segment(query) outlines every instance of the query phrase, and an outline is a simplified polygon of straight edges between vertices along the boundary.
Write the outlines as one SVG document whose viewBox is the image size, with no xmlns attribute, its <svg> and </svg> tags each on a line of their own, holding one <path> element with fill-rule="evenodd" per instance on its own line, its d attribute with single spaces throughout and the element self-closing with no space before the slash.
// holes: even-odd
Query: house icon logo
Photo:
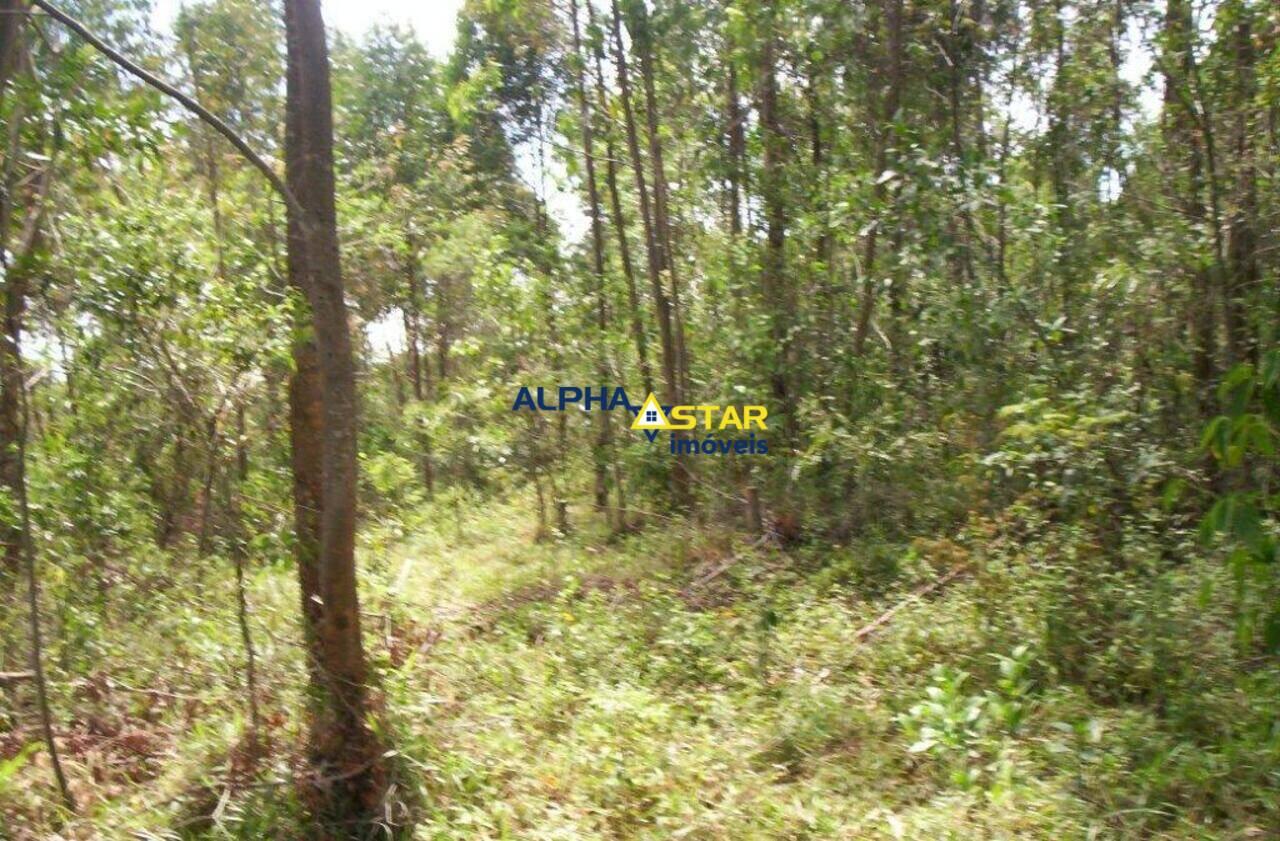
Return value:
<svg viewBox="0 0 1280 841">
<path fill-rule="evenodd" d="M 654 394 L 650 393 L 641 406 L 630 428 L 634 430 L 653 432 L 672 429 L 669 419 Z"/>
</svg>

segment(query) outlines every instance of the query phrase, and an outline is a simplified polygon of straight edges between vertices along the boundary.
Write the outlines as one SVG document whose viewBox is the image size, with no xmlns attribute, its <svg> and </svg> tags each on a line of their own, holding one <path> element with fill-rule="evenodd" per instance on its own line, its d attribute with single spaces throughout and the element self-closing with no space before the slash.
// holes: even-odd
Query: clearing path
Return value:
<svg viewBox="0 0 1280 841">
<path fill-rule="evenodd" d="M 977 740 L 943 762 L 927 763 L 900 718 L 913 703 L 943 691 L 964 719 L 970 702 L 960 686 L 932 689 L 930 665 L 949 652 L 978 648 L 965 581 L 954 582 L 936 601 L 906 608 L 866 646 L 856 632 L 899 597 L 866 602 L 788 555 L 738 548 L 736 557 L 725 539 L 696 538 L 682 529 L 654 529 L 611 544 L 591 528 L 559 541 L 536 543 L 528 507 L 503 504 L 396 537 L 371 538 L 368 567 L 371 612 L 385 616 L 385 645 L 374 644 L 384 672 L 396 741 L 431 807 L 421 838 L 718 838 L 728 839 L 1043 836 L 1086 823 L 1086 806 L 1064 790 L 1069 779 L 1040 779 L 1033 773 L 1032 746 L 1004 739 L 998 749 Z M 1003 781 L 994 798 L 989 785 L 998 773 Z"/>
</svg>

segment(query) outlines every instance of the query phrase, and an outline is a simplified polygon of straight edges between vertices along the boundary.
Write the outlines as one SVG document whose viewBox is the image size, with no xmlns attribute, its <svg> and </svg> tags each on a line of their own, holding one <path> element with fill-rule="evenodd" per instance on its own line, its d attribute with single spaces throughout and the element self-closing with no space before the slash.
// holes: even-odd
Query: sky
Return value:
<svg viewBox="0 0 1280 841">
<path fill-rule="evenodd" d="M 376 23 L 397 23 L 410 24 L 435 56 L 442 57 L 451 49 L 455 31 L 454 22 L 463 0 L 322 0 L 322 12 L 328 25 L 349 35 L 358 37 Z M 158 29 L 167 32 L 184 0 L 154 0 L 152 23 Z"/>
</svg>

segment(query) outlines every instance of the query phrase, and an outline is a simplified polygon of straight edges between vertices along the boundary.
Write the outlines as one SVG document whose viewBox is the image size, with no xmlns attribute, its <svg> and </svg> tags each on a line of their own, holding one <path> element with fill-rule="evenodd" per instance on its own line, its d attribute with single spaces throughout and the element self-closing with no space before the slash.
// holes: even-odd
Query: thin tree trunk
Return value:
<svg viewBox="0 0 1280 841">
<path fill-rule="evenodd" d="M 22 539 L 26 564 L 30 631 L 31 659 L 30 667 L 34 678 L 42 729 L 56 783 L 65 806 L 72 812 L 76 812 L 76 802 L 69 788 L 62 766 L 53 730 L 51 709 L 48 697 L 47 684 L 43 666 L 43 653 L 40 614 L 40 589 L 33 544 L 29 505 L 27 497 L 24 472 L 19 485 L 18 501 L 21 517 Z M 25 464 L 25 427 L 19 446 L 19 461 Z M 20 353 L 14 337 L 8 337 L 14 344 L 13 351 L 20 361 Z M 24 417 L 27 409 L 24 396 L 23 401 Z"/>
<path fill-rule="evenodd" d="M 662 260 L 654 228 L 653 211 L 639 143 L 625 47 L 621 36 L 621 17 L 617 0 L 612 0 L 611 32 L 613 37 L 614 56 L 629 156 L 635 182 L 646 249 L 648 275 L 653 294 L 660 337 L 666 402 L 675 404 L 678 394 L 675 341 L 671 318 L 671 303 L 661 280 Z"/>
<path fill-rule="evenodd" d="M 621 32 L 621 16 L 617 0 L 611 0 L 611 26 L 616 66 L 630 161 L 635 179 L 646 246 L 648 275 L 653 294 L 661 344 L 665 404 L 674 405 L 680 404 L 682 394 L 681 359 L 671 298 L 664 287 L 662 276 L 665 267 L 664 240 L 659 231 L 656 206 L 656 184 L 654 202 L 650 197 L 640 149 L 625 48 Z M 691 500 L 690 479 L 686 456 L 678 455 L 672 477 L 673 491 L 676 507 L 687 507 Z M 650 108 L 651 131 L 656 131 L 656 115 Z M 656 138 L 651 138 L 650 151 L 652 155 Z"/>
<path fill-rule="evenodd" d="M 744 161 L 746 153 L 746 146 L 744 122 L 745 118 L 742 109 L 739 94 L 736 69 L 730 55 L 726 83 L 726 127 L 729 164 L 728 182 L 729 192 L 729 229 L 731 237 L 731 244 L 736 247 L 743 230 L 742 195 L 744 187 Z"/>
<path fill-rule="evenodd" d="M 410 234 L 406 232 L 406 243 L 410 253 L 405 265 L 406 283 L 406 301 L 402 311 L 406 337 L 408 368 L 414 398 L 419 404 L 427 398 L 423 380 L 429 376 L 429 366 L 423 366 L 420 344 L 421 336 L 421 293 L 418 275 L 417 240 Z M 435 477 L 431 436 L 425 429 L 420 429 L 418 437 L 422 447 L 419 461 L 421 474 L 428 498 L 434 494 Z"/>
<path fill-rule="evenodd" d="M 1205 189 L 1203 135 L 1197 132 L 1195 106 L 1189 90 L 1191 76 L 1196 72 L 1193 39 L 1194 25 L 1188 0 L 1167 0 L 1165 25 L 1168 44 L 1164 63 L 1166 131 L 1171 148 L 1183 147 L 1186 153 L 1187 186 L 1179 198 L 1185 216 L 1197 226 L 1206 224 L 1206 210 L 1201 193 Z M 1212 412 L 1212 393 L 1216 376 L 1216 344 L 1212 273 L 1210 267 L 1198 266 L 1193 269 L 1188 318 L 1189 331 L 1193 350 L 1193 372 L 1196 380 L 1198 405 L 1203 415 Z"/>
<path fill-rule="evenodd" d="M 675 264 L 667 182 L 656 92 L 655 49 L 649 16 L 644 0 L 633 0 L 630 4 L 631 15 L 628 24 L 632 37 L 632 44 L 638 56 L 644 98 L 649 160 L 652 177 L 653 219 L 659 269 L 669 277 L 671 317 L 674 343 L 676 376 L 676 402 L 683 402 L 687 390 L 689 364 L 683 331 L 683 321 L 681 311 L 679 277 Z"/>
<path fill-rule="evenodd" d="M 593 116 L 588 103 L 585 68 L 587 57 L 583 49 L 580 29 L 578 0 L 571 0 L 573 46 L 577 59 L 576 84 L 585 179 L 588 199 L 592 252 L 592 272 L 594 279 L 595 312 L 598 348 L 597 373 L 602 388 L 609 379 L 608 348 L 608 316 L 604 253 L 604 238 L 600 202 L 596 178 L 593 126 Z M 597 512 L 607 512 L 609 500 L 609 466 L 612 441 L 611 413 L 600 410 L 597 414 L 598 432 L 593 454 L 594 486 L 594 501 Z"/>
<path fill-rule="evenodd" d="M 900 104 L 903 85 L 903 0 L 884 0 L 888 27 L 887 88 L 883 101 L 876 141 L 873 195 L 873 218 L 865 238 L 861 269 L 862 283 L 853 342 L 855 356 L 863 355 L 875 303 L 875 271 L 879 230 L 884 215 L 882 206 L 888 192 L 883 177 L 887 169 L 888 149 L 894 123 Z"/>
<path fill-rule="evenodd" d="M 213 486 L 216 477 L 218 453 L 220 442 L 218 427 L 218 409 L 211 414 L 207 422 L 205 447 L 206 453 L 205 475 L 202 490 L 197 549 L 199 556 L 206 556 L 210 550 L 210 524 L 212 509 Z"/>
<path fill-rule="evenodd" d="M 648 344 L 627 231 L 627 222 L 621 202 L 617 173 L 617 156 L 611 128 L 606 125 L 605 137 L 606 149 L 606 182 L 609 198 L 611 221 L 617 238 L 620 261 L 627 287 L 630 325 L 645 393 L 652 393 L 654 389 L 653 378 L 648 351 Z M 598 107 L 607 118 L 609 111 L 603 69 L 603 43 L 598 41 L 595 46 L 596 87 Z M 594 24 L 593 8 L 589 2 L 587 8 L 589 20 Z"/>
<path fill-rule="evenodd" d="M 26 244 L 19 244 L 11 260 L 9 236 L 13 213 L 13 196 L 16 184 L 16 170 L 14 165 L 19 153 L 19 126 L 10 127 L 3 182 L 0 186 L 0 264 L 4 275 L 5 317 L 20 322 L 26 294 L 24 264 L 28 258 Z M 21 432 L 20 390 L 23 383 L 16 343 L 0 348 L 0 481 L 12 496 L 16 497 L 22 474 L 18 443 Z M 22 567 L 22 536 L 20 523 L 11 521 L 2 524 L 5 572 L 17 582 Z M 15 123 L 23 122 L 20 114 Z"/>
<path fill-rule="evenodd" d="M 251 740 L 257 742 L 261 724 L 257 684 L 256 653 L 252 632 L 246 581 L 246 552 L 245 529 L 240 501 L 241 493 L 248 476 L 248 456 L 246 444 L 244 401 L 238 399 L 236 408 L 237 430 L 236 448 L 237 456 L 234 488 L 229 480 L 223 483 L 227 490 L 224 503 L 230 519 L 232 529 L 230 553 L 234 566 L 236 585 L 237 619 L 245 655 L 245 673 L 247 704 L 250 718 Z"/>
<path fill-rule="evenodd" d="M 793 387 L 789 375 L 795 361 L 791 329 L 794 313 L 794 285 L 785 278 L 785 246 L 787 219 L 783 167 L 787 140 L 781 128 L 778 112 L 775 60 L 776 52 L 776 34 L 772 8 L 765 6 L 760 23 L 763 30 L 759 55 L 759 109 L 763 151 L 761 187 L 766 225 L 766 238 L 761 270 L 761 291 L 769 317 L 775 357 L 769 367 L 772 396 L 783 419 L 783 430 L 787 445 L 794 445 L 795 413 L 792 404 Z"/>
</svg>

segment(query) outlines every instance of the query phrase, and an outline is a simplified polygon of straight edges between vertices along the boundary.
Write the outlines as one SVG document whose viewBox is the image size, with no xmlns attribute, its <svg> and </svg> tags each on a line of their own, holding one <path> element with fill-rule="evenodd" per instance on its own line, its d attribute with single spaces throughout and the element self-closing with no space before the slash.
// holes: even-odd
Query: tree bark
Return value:
<svg viewBox="0 0 1280 841">
<path fill-rule="evenodd" d="M 651 22 L 644 0 L 631 0 L 628 26 L 638 58 L 644 98 L 649 160 L 652 177 L 653 220 L 660 274 L 665 272 L 670 286 L 670 315 L 673 331 L 676 378 L 676 402 L 683 403 L 688 387 L 689 363 L 684 335 L 681 309 L 679 276 L 675 263 L 670 207 L 656 90 L 656 57 Z"/>
<path fill-rule="evenodd" d="M 16 572 L 20 565 L 26 569 L 30 643 L 30 669 L 34 681 L 43 734 L 56 783 L 65 806 L 74 813 L 77 805 L 67 783 L 56 744 L 44 670 L 40 610 L 40 579 L 37 571 L 25 472 L 29 416 L 21 342 L 29 285 L 30 261 L 39 247 L 47 190 L 51 177 L 50 162 L 39 175 L 39 185 L 28 207 L 21 237 L 11 261 L 8 247 L 9 213 L 3 214 L 4 228 L 0 233 L 0 266 L 3 270 L 3 335 L 0 339 L 0 461 L 0 480 L 16 507 L 16 521 L 4 528 L 5 560 L 9 572 Z M 11 193 L 6 184 L 4 202 L 11 202 Z"/>
<path fill-rule="evenodd" d="M 287 68 L 286 172 L 288 187 L 297 199 L 302 218 L 290 219 L 289 260 L 291 277 L 305 289 L 311 312 L 319 384 L 321 445 L 321 487 L 317 581 L 320 601 L 313 656 L 316 661 L 310 752 L 315 769 L 327 782 L 316 789 L 321 799 L 317 814 L 324 822 L 345 823 L 362 821 L 372 815 L 382 791 L 377 742 L 364 721 L 368 712 L 365 659 L 362 644 L 354 555 L 357 478 L 355 373 L 340 264 L 336 222 L 331 91 L 326 36 L 318 0 L 286 0 Z"/>
</svg>

